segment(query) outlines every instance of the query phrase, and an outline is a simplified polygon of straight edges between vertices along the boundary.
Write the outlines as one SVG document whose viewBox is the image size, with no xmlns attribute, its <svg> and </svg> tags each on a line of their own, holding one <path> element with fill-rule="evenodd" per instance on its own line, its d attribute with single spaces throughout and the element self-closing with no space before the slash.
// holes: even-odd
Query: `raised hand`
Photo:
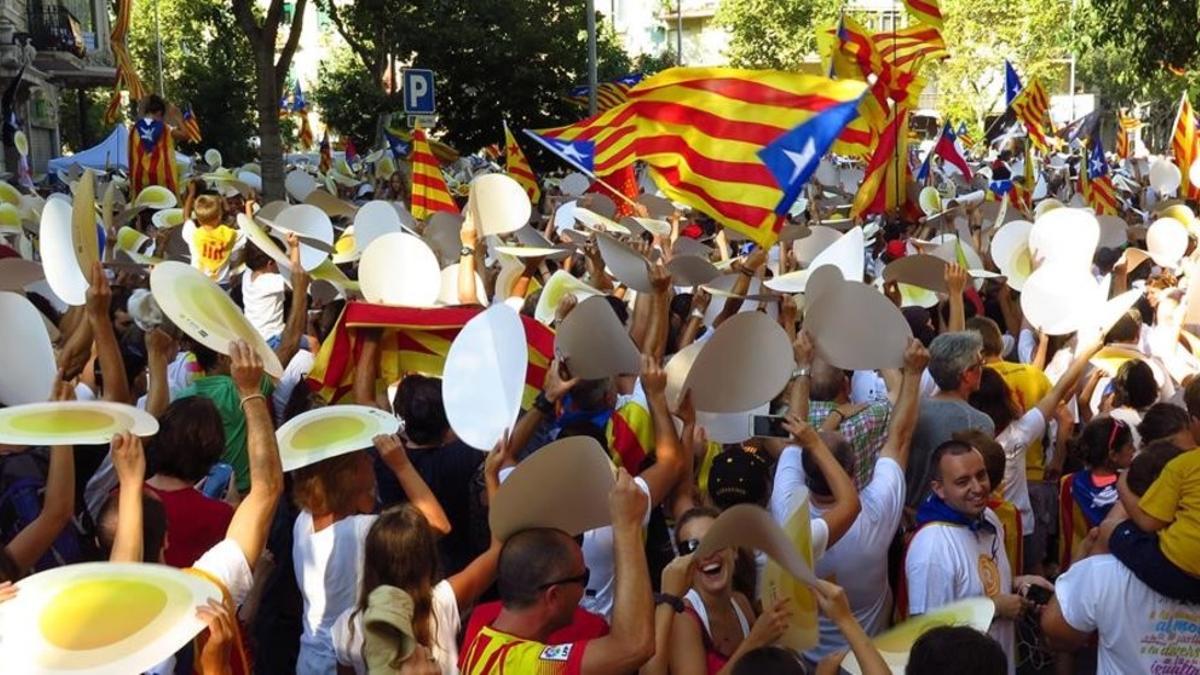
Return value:
<svg viewBox="0 0 1200 675">
<path fill-rule="evenodd" d="M 231 364 L 231 375 L 240 396 L 245 397 L 261 393 L 260 389 L 264 368 L 261 356 L 250 347 L 245 341 L 237 340 L 231 344 L 230 352 Z"/>
</svg>

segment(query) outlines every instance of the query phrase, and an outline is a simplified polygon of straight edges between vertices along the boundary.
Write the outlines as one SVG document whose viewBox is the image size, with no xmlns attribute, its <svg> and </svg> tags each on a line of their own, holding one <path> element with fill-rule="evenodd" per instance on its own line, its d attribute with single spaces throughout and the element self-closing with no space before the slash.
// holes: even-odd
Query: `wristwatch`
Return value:
<svg viewBox="0 0 1200 675">
<path fill-rule="evenodd" d="M 460 250 L 460 257 L 473 256 L 474 250 L 472 247 L 464 246 Z"/>
<path fill-rule="evenodd" d="M 806 366 L 801 366 L 792 371 L 791 375 L 789 379 L 794 380 L 800 377 L 807 377 L 810 373 L 810 367 Z"/>
<path fill-rule="evenodd" d="M 683 601 L 680 597 L 665 593 L 654 593 L 655 606 L 664 604 L 668 605 L 677 613 L 682 613 L 686 610 Z"/>
</svg>

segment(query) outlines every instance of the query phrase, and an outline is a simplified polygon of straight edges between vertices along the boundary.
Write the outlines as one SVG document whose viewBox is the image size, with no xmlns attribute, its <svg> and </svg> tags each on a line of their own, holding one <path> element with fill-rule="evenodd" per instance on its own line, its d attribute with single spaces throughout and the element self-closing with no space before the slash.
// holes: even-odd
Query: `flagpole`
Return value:
<svg viewBox="0 0 1200 675">
<path fill-rule="evenodd" d="M 899 168 L 901 146 L 900 133 L 908 134 L 907 119 L 905 119 L 903 130 L 899 120 L 897 120 L 894 164 L 896 209 L 897 221 L 900 217 L 902 201 L 901 195 L 902 183 L 902 175 Z M 893 0 L 892 35 L 892 58 L 894 64 L 897 50 L 897 28 L 899 13 L 895 0 Z M 899 115 L 899 104 L 896 103 L 896 111 Z M 907 158 L 904 159 L 907 164 Z"/>
<path fill-rule="evenodd" d="M 155 0 L 154 5 L 155 34 L 158 75 L 158 90 L 159 94 L 165 97 L 163 70 L 163 59 L 160 29 L 159 4 L 158 0 Z"/>
<path fill-rule="evenodd" d="M 588 99 L 589 115 L 595 115 L 597 111 L 597 89 L 598 85 L 597 62 L 597 32 L 594 0 L 586 0 L 585 9 L 587 16 L 587 28 L 588 86 L 589 90 Z"/>
<path fill-rule="evenodd" d="M 1175 130 L 1178 125 L 1182 112 L 1183 105 L 1187 100 L 1187 90 L 1185 89 L 1181 95 L 1180 103 L 1177 107 L 1177 112 L 1169 129 L 1168 140 L 1165 148 L 1164 153 L 1172 150 Z"/>
</svg>

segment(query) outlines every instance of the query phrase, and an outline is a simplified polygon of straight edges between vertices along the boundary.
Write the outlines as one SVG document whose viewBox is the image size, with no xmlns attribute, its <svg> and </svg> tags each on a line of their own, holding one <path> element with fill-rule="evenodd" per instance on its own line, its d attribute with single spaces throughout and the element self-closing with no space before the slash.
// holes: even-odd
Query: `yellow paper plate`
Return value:
<svg viewBox="0 0 1200 675">
<path fill-rule="evenodd" d="M 936 627 L 965 625 L 985 633 L 991 624 L 995 611 L 994 603 L 987 597 L 978 597 L 955 602 L 904 622 L 873 638 L 872 642 L 894 673 L 902 675 L 908 662 L 913 645 L 925 632 Z M 848 654 L 841 667 L 854 675 L 861 675 L 862 670 L 853 654 Z"/>
<path fill-rule="evenodd" d="M 182 208 L 168 208 L 156 211 L 152 217 L 152 222 L 155 227 L 160 230 L 164 230 L 180 226 L 184 221 Z"/>
<path fill-rule="evenodd" d="M 177 326 L 195 340 L 221 354 L 228 354 L 231 342 L 238 339 L 246 341 L 262 358 L 265 371 L 275 378 L 281 377 L 283 369 L 275 353 L 269 348 L 261 334 L 252 326 L 229 296 L 197 269 L 183 263 L 168 261 L 156 266 L 152 272 L 150 282 L 153 295 L 166 316 Z"/>
<path fill-rule="evenodd" d="M 0 660 L 6 673 L 68 674 L 86 672 L 95 675 L 124 675 L 143 672 L 166 659 L 206 627 L 196 616 L 196 607 L 221 596 L 220 590 L 209 581 L 165 565 L 102 562 L 78 564 L 57 568 L 20 580 L 18 596 L 0 606 Z"/>
<path fill-rule="evenodd" d="M 175 207 L 177 204 L 177 198 L 175 194 L 165 187 L 155 185 L 151 185 L 143 189 L 138 195 L 134 203 L 135 206 L 143 206 L 153 209 L 166 209 Z"/>
<path fill-rule="evenodd" d="M 108 443 L 116 433 L 127 431 L 143 438 L 157 433 L 159 426 L 156 419 L 144 411 L 128 405 L 101 401 L 63 401 L 26 404 L 0 409 L 0 442 L 17 445 L 92 445 Z"/>
<path fill-rule="evenodd" d="M 370 447 L 375 436 L 382 434 L 395 434 L 399 428 L 399 421 L 392 415 L 376 408 L 354 405 L 337 405 L 312 410 L 296 417 L 284 424 L 276 433 L 283 470 L 287 472 L 333 457 Z"/>
<path fill-rule="evenodd" d="M 27 157 L 29 154 L 29 143 L 26 133 L 20 130 L 17 130 L 14 135 L 14 145 L 18 153 L 23 157 Z"/>
<path fill-rule="evenodd" d="M 4 181 L 0 181 L 0 201 L 15 205 L 20 205 L 21 201 L 21 193 L 12 185 Z"/>
</svg>

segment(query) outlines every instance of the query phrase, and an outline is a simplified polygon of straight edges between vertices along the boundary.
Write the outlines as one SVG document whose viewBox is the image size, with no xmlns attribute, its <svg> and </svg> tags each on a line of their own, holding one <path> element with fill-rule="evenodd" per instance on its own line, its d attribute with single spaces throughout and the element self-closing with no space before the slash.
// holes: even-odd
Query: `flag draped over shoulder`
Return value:
<svg viewBox="0 0 1200 675">
<path fill-rule="evenodd" d="M 377 305 L 361 302 L 349 302 L 334 330 L 321 346 L 309 375 L 309 387 L 330 403 L 337 402 L 351 392 L 356 363 L 361 347 L 356 328 L 382 328 L 379 363 L 380 367 L 379 378 L 385 383 L 394 382 L 408 372 L 440 377 L 452 341 L 467 322 L 483 309 L 477 308 L 406 308 Z M 554 356 L 554 332 L 529 317 L 522 316 L 529 358 L 522 406 L 529 407 L 543 386 L 547 369 Z"/>
<path fill-rule="evenodd" d="M 1097 134 L 1091 138 L 1091 147 L 1087 155 L 1086 170 L 1081 169 L 1079 173 L 1080 179 L 1081 192 L 1086 203 L 1099 215 L 1117 215 L 1119 203 L 1106 160 L 1100 138 Z"/>
<path fill-rule="evenodd" d="M 533 204 L 540 203 L 541 191 L 536 177 L 527 159 L 506 123 L 504 127 L 505 141 L 505 158 L 506 172 L 524 189 Z"/>
<path fill-rule="evenodd" d="M 1050 99 L 1040 81 L 1034 79 L 1018 93 L 1011 105 L 1018 119 L 1027 130 L 1029 139 L 1039 151 L 1044 152 L 1049 150 L 1047 131 L 1050 127 L 1049 118 Z"/>
<path fill-rule="evenodd" d="M 132 0 L 116 0 L 116 14 L 110 34 L 110 42 L 115 64 L 116 74 L 113 94 L 105 111 L 104 120 L 106 124 L 115 123 L 120 115 L 121 95 L 121 88 L 128 90 L 131 100 L 138 101 L 146 94 L 133 65 L 126 46 L 126 40 L 130 25 Z"/>
<path fill-rule="evenodd" d="M 617 106 L 628 100 L 628 91 L 642 81 L 643 73 L 631 73 L 611 81 L 604 82 L 597 84 L 597 111 L 602 112 Z M 567 98 L 571 101 L 584 107 L 588 106 L 590 87 L 585 84 L 572 89 L 568 94 Z"/>
<path fill-rule="evenodd" d="M 908 157 L 908 110 L 900 106 L 893 110 L 891 119 L 881 135 L 875 152 L 865 170 L 865 176 L 853 203 L 851 211 L 852 218 L 873 214 L 898 211 L 906 196 L 909 176 Z"/>
<path fill-rule="evenodd" d="M 202 136 L 198 121 L 190 104 L 184 108 L 182 115 L 182 129 L 186 135 L 189 142 L 194 143 L 198 143 L 202 141 Z"/>
<path fill-rule="evenodd" d="M 903 0 L 904 4 L 910 15 L 918 21 L 940 31 L 944 28 L 944 20 L 939 5 L 939 0 Z"/>
<path fill-rule="evenodd" d="M 651 77 L 630 91 L 630 102 L 636 113 L 637 137 L 635 142 L 637 159 L 646 163 L 657 186 L 672 200 L 687 204 L 764 246 L 775 242 L 783 219 L 774 211 L 784 194 L 757 153 L 784 134 L 822 112 L 861 96 L 866 86 L 862 81 L 834 81 L 824 77 L 768 70 L 746 70 L 726 68 L 673 68 Z"/>
<path fill-rule="evenodd" d="M 439 164 L 429 147 L 425 130 L 415 129 L 412 134 L 412 151 L 410 157 L 412 176 L 411 213 L 417 220 L 427 220 L 433 213 L 441 211 L 457 214 L 460 212 L 450 194 Z"/>
<path fill-rule="evenodd" d="M 1191 183 L 1189 174 L 1191 166 L 1200 158 L 1200 138 L 1198 138 L 1195 112 L 1185 93 L 1181 101 L 1174 128 L 1172 140 L 1172 154 L 1182 174 L 1182 186 L 1186 186 L 1186 191 L 1181 189 L 1181 196 L 1190 199 L 1200 199 L 1200 187 Z"/>
<path fill-rule="evenodd" d="M 175 156 L 175 148 L 170 129 L 162 120 L 140 119 L 132 127 L 129 134 L 129 153 L 131 194 L 136 195 L 144 188 L 151 185 L 158 185 L 178 193 L 178 177 Z"/>
</svg>

